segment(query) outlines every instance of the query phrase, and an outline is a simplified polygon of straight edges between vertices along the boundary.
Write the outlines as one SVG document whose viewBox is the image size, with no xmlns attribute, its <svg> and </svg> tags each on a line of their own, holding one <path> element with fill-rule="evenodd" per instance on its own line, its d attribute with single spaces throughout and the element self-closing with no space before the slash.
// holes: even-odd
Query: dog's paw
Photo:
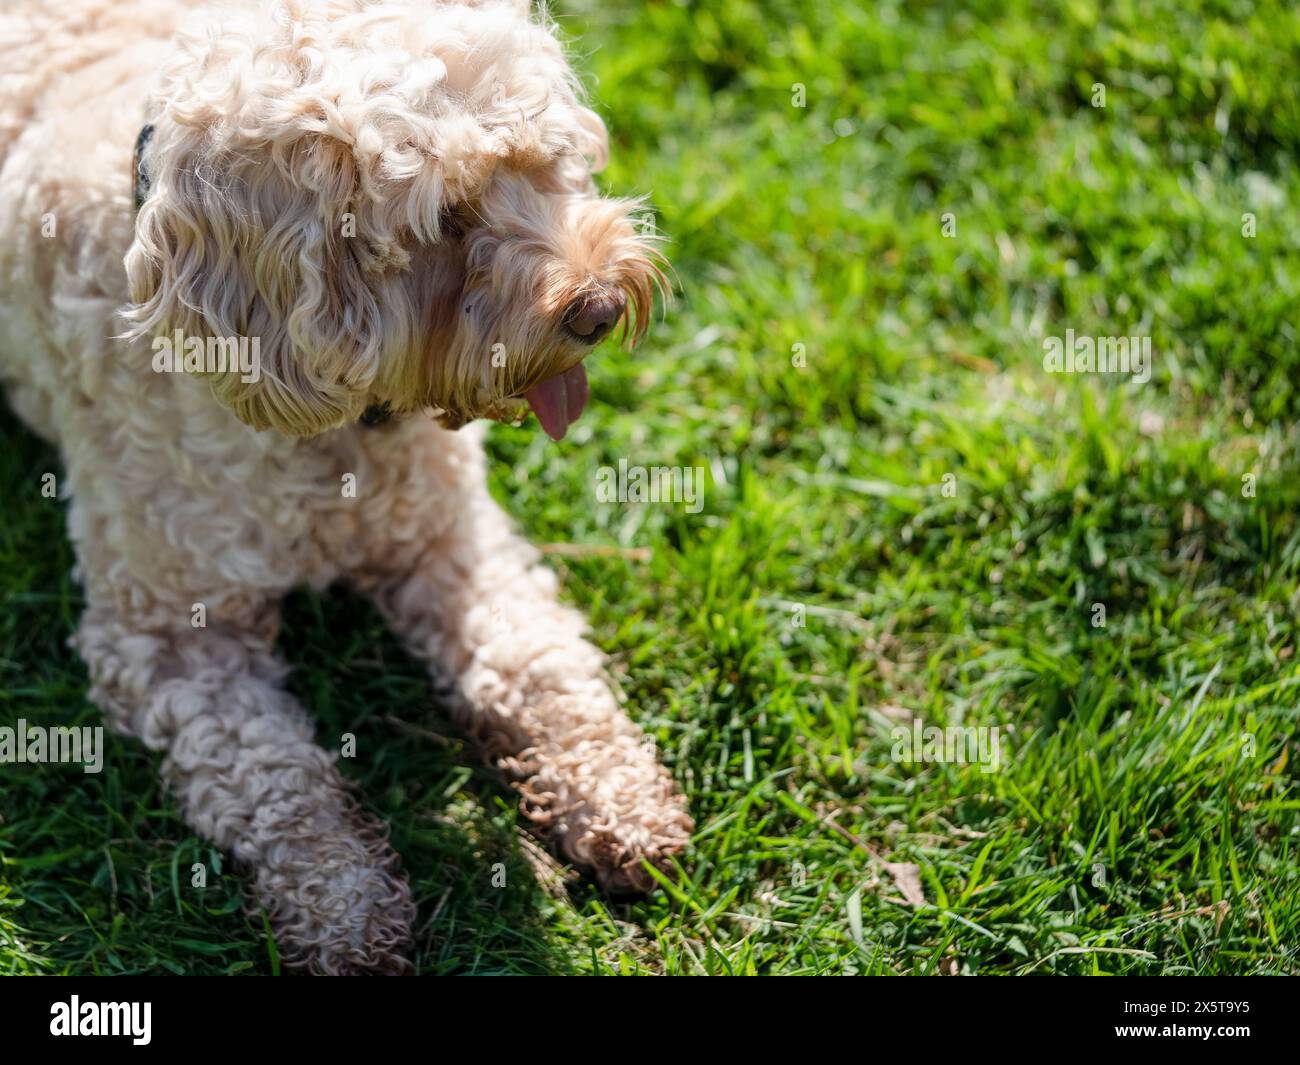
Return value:
<svg viewBox="0 0 1300 1065">
<path fill-rule="evenodd" d="M 626 734 L 606 743 L 584 742 L 546 756 L 537 751 L 526 752 L 525 764 L 534 771 L 519 783 L 523 811 L 561 857 L 594 877 L 604 889 L 616 894 L 649 892 L 656 883 L 645 864 L 671 874 L 673 859 L 685 849 L 694 827 L 681 792 L 648 748 Z"/>
<path fill-rule="evenodd" d="M 407 975 L 414 971 L 408 956 L 414 910 L 406 880 L 384 869 L 328 864 L 309 872 L 303 870 L 296 883 L 278 882 L 270 919 L 286 964 L 316 975 Z"/>
<path fill-rule="evenodd" d="M 693 825 L 683 812 L 678 818 L 662 820 L 653 833 L 647 833 L 642 825 L 617 825 L 610 827 L 588 827 L 565 835 L 558 849 L 566 859 L 589 872 L 605 891 L 613 895 L 644 894 L 654 889 L 656 881 L 647 868 L 647 864 L 672 878 L 673 872 L 672 860 L 686 848 Z"/>
<path fill-rule="evenodd" d="M 296 824 L 297 834 L 287 829 L 272 837 L 256 865 L 255 894 L 270 921 L 285 965 L 317 975 L 406 975 L 413 971 L 409 956 L 415 908 L 407 881 L 379 823 L 350 808 L 342 819 L 328 818 L 328 828 L 304 832 L 312 822 L 308 815 Z"/>
</svg>

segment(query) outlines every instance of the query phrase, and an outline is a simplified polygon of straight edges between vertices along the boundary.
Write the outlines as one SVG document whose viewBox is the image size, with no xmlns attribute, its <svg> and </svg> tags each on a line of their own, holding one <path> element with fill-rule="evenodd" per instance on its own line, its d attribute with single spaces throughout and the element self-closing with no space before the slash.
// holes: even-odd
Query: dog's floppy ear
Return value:
<svg viewBox="0 0 1300 1065">
<path fill-rule="evenodd" d="M 125 261 L 132 305 L 126 313 L 134 336 L 157 334 L 247 342 L 259 358 L 254 374 L 236 368 L 207 374 L 214 394 L 243 420 L 258 429 L 272 427 L 288 435 L 307 436 L 355 419 L 365 406 L 368 389 L 377 372 L 382 339 L 379 308 L 365 271 L 366 247 L 353 238 L 346 209 L 355 187 L 354 165 L 349 150 L 326 137 L 307 137 L 285 145 L 251 145 L 216 153 L 200 144 L 199 131 L 171 129 L 174 142 L 155 154 L 168 164 L 150 173 L 150 193 L 137 218 L 135 239 Z"/>
</svg>

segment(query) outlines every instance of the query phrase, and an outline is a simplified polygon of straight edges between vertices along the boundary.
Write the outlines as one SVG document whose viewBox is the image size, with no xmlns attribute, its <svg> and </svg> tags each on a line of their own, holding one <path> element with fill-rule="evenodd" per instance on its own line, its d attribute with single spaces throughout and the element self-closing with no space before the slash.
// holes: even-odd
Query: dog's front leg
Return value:
<svg viewBox="0 0 1300 1065">
<path fill-rule="evenodd" d="M 480 483 L 461 487 L 465 497 L 454 525 L 402 558 L 401 545 L 390 544 L 388 558 L 359 580 L 415 654 L 431 662 L 443 689 L 455 721 L 480 743 L 486 757 L 505 773 L 521 793 L 523 810 L 566 859 L 592 871 L 610 891 L 645 890 L 653 885 L 642 859 L 662 868 L 685 845 L 693 826 L 684 799 L 641 730 L 620 708 L 609 686 L 601 653 L 585 639 L 582 616 L 557 601 L 555 574 L 540 564 L 536 550 L 512 532 L 507 519 Z"/>
<path fill-rule="evenodd" d="M 104 710 L 112 727 L 166 753 L 163 774 L 192 828 L 227 852 L 252 873 L 257 901 L 268 912 L 285 962 L 317 973 L 402 972 L 410 968 L 405 953 L 414 912 L 408 887 L 378 825 L 359 811 L 330 755 L 314 742 L 308 717 L 281 685 L 287 669 L 271 652 L 271 637 L 238 630 L 145 627 L 127 621 L 113 610 L 91 606 L 83 617 L 76 640 L 93 677 L 92 700 Z"/>
</svg>

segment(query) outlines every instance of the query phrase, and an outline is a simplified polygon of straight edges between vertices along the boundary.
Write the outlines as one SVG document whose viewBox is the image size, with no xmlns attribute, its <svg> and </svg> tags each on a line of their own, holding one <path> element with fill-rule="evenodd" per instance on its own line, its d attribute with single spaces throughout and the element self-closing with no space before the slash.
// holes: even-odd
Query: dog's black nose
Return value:
<svg viewBox="0 0 1300 1065">
<path fill-rule="evenodd" d="M 612 330 L 622 316 L 626 306 L 626 298 L 621 292 L 603 293 L 577 299 L 566 310 L 563 321 L 565 328 L 577 339 L 588 344 L 596 344 Z"/>
</svg>

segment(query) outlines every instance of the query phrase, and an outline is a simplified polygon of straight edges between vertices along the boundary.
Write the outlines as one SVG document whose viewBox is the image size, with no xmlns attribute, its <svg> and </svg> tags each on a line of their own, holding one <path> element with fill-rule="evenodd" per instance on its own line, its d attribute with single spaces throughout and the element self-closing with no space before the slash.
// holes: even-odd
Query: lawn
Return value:
<svg viewBox="0 0 1300 1065">
<path fill-rule="evenodd" d="M 841 3 L 564 0 L 556 9 L 613 135 L 607 189 L 649 197 L 675 271 L 677 298 L 641 348 L 594 355 L 590 410 L 558 446 L 531 424 L 491 430 L 494 492 L 533 541 L 549 545 L 568 600 L 585 610 L 630 705 L 688 795 L 698 831 L 676 884 L 639 901 L 614 901 L 547 865 L 523 833 L 511 797 L 437 713 L 423 675 L 365 606 L 341 592 L 292 599 L 281 641 L 322 735 L 355 732 L 361 754 L 343 763 L 403 855 L 419 900 L 418 967 L 424 973 L 1300 973 L 1300 433 L 1300 245 L 1300 8 L 1275 2 Z M 266 973 L 279 969 L 264 921 L 241 916 L 241 881 L 180 819 L 143 747 L 113 738 L 104 773 L 5 765 L 0 798 L 0 973 Z M 0 422 L 0 722 L 97 724 L 84 669 L 65 645 L 81 606 L 62 504 L 41 498 L 39 477 L 59 460 L 6 414 Z M 704 468 L 704 508 L 597 501 L 598 469 L 620 463 Z M 1044 338 L 1149 336 L 1151 378 L 1045 372 Z M 998 728 L 1000 766 L 896 759 L 895 728 Z M 192 862 L 213 869 L 205 891 L 189 887 Z"/>
</svg>

